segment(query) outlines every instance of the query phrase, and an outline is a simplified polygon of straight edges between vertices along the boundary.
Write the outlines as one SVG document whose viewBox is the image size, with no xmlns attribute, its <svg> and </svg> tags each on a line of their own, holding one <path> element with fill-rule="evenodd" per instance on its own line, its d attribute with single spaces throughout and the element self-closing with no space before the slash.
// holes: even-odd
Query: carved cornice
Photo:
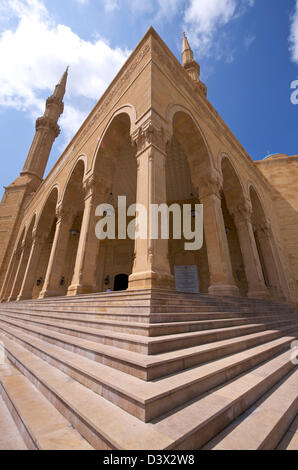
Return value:
<svg viewBox="0 0 298 470">
<path fill-rule="evenodd" d="M 54 105 L 58 108 L 60 115 L 63 113 L 64 109 L 64 103 L 56 97 L 55 96 L 51 96 L 47 99 L 46 103 L 46 107 L 50 107 L 50 106 Z"/>
<path fill-rule="evenodd" d="M 148 148 L 153 146 L 163 153 L 166 154 L 166 146 L 170 139 L 170 135 L 162 126 L 160 127 L 158 126 L 150 119 L 136 130 L 131 136 L 132 144 L 136 146 L 138 155 L 144 152 Z"/>
<path fill-rule="evenodd" d="M 195 88 L 196 92 L 201 94 L 206 97 L 207 97 L 207 87 L 200 79 L 199 81 L 195 83 Z"/>
<path fill-rule="evenodd" d="M 41 129 L 47 129 L 51 131 L 54 135 L 56 137 L 58 137 L 60 133 L 60 128 L 56 122 L 49 118 L 45 116 L 38 118 L 36 122 L 36 131 L 40 130 Z"/>
</svg>

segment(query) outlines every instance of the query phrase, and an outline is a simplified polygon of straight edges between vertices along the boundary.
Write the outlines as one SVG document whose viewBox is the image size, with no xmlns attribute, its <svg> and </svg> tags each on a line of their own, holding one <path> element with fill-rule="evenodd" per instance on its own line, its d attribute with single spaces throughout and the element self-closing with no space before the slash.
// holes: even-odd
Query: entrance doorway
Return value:
<svg viewBox="0 0 298 470">
<path fill-rule="evenodd" d="M 119 274 L 115 276 L 114 285 L 114 291 L 123 291 L 128 289 L 129 276 L 126 274 Z"/>
</svg>

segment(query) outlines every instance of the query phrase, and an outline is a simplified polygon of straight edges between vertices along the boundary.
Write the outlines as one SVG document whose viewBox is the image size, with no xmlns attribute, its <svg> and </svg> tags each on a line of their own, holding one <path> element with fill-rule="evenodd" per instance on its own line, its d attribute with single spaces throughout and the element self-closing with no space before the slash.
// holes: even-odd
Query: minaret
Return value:
<svg viewBox="0 0 298 470">
<path fill-rule="evenodd" d="M 46 109 L 44 115 L 36 120 L 36 132 L 24 166 L 20 176 L 26 175 L 36 177 L 41 181 L 43 178 L 45 170 L 52 147 L 53 143 L 60 133 L 60 128 L 58 125 L 58 121 L 64 109 L 63 99 L 65 94 L 69 68 L 68 66 L 59 83 L 57 84 L 53 95 L 48 98 L 46 102 Z"/>
<path fill-rule="evenodd" d="M 196 90 L 202 93 L 206 96 L 207 94 L 207 86 L 200 81 L 200 65 L 196 62 L 194 58 L 194 54 L 190 46 L 187 38 L 185 33 L 183 33 L 182 57 L 182 64 L 184 68 L 188 73 L 196 85 Z"/>
</svg>

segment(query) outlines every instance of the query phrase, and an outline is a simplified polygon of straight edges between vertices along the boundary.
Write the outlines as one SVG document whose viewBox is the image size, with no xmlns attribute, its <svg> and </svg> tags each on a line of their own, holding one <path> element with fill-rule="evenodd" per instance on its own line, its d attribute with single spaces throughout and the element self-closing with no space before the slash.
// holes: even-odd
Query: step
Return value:
<svg viewBox="0 0 298 470">
<path fill-rule="evenodd" d="M 0 316 L 4 318 L 9 318 L 18 319 L 31 322 L 37 325 L 50 326 L 70 327 L 84 327 L 79 330 L 86 332 L 92 332 L 91 328 L 102 330 L 152 337 L 184 333 L 236 326 L 240 326 L 251 323 L 272 321 L 280 318 L 274 315 L 256 316 L 222 319 L 216 319 L 182 322 L 150 324 L 146 323 L 105 320 L 100 320 L 97 318 L 92 318 L 81 315 L 76 317 L 70 314 L 37 313 L 27 312 L 19 312 L 15 310 L 7 312 L 0 311 Z M 292 319 L 292 316 L 286 316 L 282 320 Z"/>
<path fill-rule="evenodd" d="M 289 427 L 294 417 L 298 412 L 298 369 L 295 370 L 249 410 L 231 425 L 205 446 L 204 450 L 274 450 L 282 439 Z"/>
<path fill-rule="evenodd" d="M 154 421 L 146 424 L 117 407 L 77 382 L 72 380 L 65 374 L 3 336 L 3 340 L 9 359 L 19 367 L 26 377 L 38 384 L 39 389 L 76 428 L 85 439 L 96 449 L 146 449 L 161 449 L 190 450 L 200 448 L 249 407 L 284 377 L 292 371 L 295 366 L 290 359 L 288 351 L 278 356 L 223 386 L 216 389 L 207 395 L 197 399 Z"/>
<path fill-rule="evenodd" d="M 127 334 L 77 326 L 67 326 L 63 324 L 55 325 L 50 325 L 48 321 L 44 328 L 35 327 L 32 323 L 17 319 L 8 318 L 0 314 L 0 322 L 17 326 L 28 331 L 54 331 L 108 345 L 122 349 L 137 352 L 143 354 L 153 355 L 198 345 L 219 340 L 231 338 L 268 329 L 290 325 L 294 322 L 291 320 L 284 320 L 261 323 L 255 323 L 242 326 L 220 328 L 204 331 L 176 334 L 168 336 L 160 336 L 151 338 L 131 334 Z"/>
<path fill-rule="evenodd" d="M 298 450 L 298 414 L 295 419 L 294 419 L 287 432 L 279 444 L 277 448 L 277 450 Z"/>
<path fill-rule="evenodd" d="M 5 450 L 3 451 L 16 450 L 27 450 L 27 447 L 18 429 L 1 396 L 0 397 L 0 451 Z M 0 369 L 4 366 L 0 366 Z"/>
<path fill-rule="evenodd" d="M 161 419 L 154 421 L 155 429 L 171 437 L 175 443 L 175 450 L 196 450 L 201 448 L 248 409 L 258 400 L 295 368 L 292 362 L 288 351 L 263 364 L 255 368 L 249 372 L 208 394 L 205 397 L 195 400 L 190 404 L 176 409 L 174 413 L 170 413 Z"/>
<path fill-rule="evenodd" d="M 162 323 L 188 322 L 206 320 L 213 320 L 228 319 L 257 317 L 259 316 L 280 315 L 273 312 L 258 315 L 254 313 L 232 312 L 221 312 L 189 313 L 179 313 L 175 312 L 169 313 L 153 313 L 155 314 L 128 312 L 113 313 L 102 312 L 93 310 L 88 312 L 80 309 L 76 310 L 73 308 L 66 310 L 62 307 L 59 309 L 47 309 L 43 307 L 30 306 L 30 307 L 18 304 L 12 304 L 14 305 L 4 308 L 0 307 L 0 313 L 18 313 L 45 316 L 49 318 L 61 318 L 66 316 L 76 321 L 85 321 L 89 320 L 93 321 L 115 321 L 124 322 L 157 324 Z M 291 316 L 294 314 L 287 314 L 287 316 Z"/>
<path fill-rule="evenodd" d="M 10 364 L 6 363 L 4 366 L 0 366 L 0 386 L 2 396 L 21 434 L 29 449 L 34 450 L 92 450 L 92 448 L 80 434 L 76 430 L 71 427 L 69 423 L 29 380 Z"/>
<path fill-rule="evenodd" d="M 15 340 L 24 347 L 77 380 L 84 385 L 145 422 L 150 421 L 203 393 L 252 368 L 258 364 L 285 350 L 289 349 L 294 337 L 284 337 L 254 348 L 191 369 L 174 375 L 169 376 L 154 382 L 147 383 L 101 364 L 96 364 L 90 360 L 48 344 L 29 335 L 14 332 L 13 329 L 7 329 L 5 333 L 10 339 Z"/>
<path fill-rule="evenodd" d="M 35 327 L 31 327 L 26 330 L 15 324 L 5 324 L 0 322 L 0 330 L 6 332 L 9 326 L 19 332 L 28 333 L 32 336 L 36 337 L 69 351 L 72 351 L 80 355 L 139 378 L 146 381 L 155 379 L 216 359 L 253 347 L 278 338 L 284 335 L 292 335 L 293 326 L 289 326 L 276 330 L 272 330 L 264 331 L 220 341 L 217 341 L 198 346 L 165 353 L 153 356 L 148 356 L 130 351 L 124 351 L 109 345 L 105 345 Z"/>
<path fill-rule="evenodd" d="M 8 359 L 23 373 L 25 378 L 37 385 L 44 398 L 53 404 L 89 444 L 97 450 L 111 450 L 115 449 L 124 450 L 155 450 L 168 448 L 172 443 L 171 439 L 155 430 L 151 426 L 146 424 L 117 407 L 57 369 L 2 335 L 1 340 L 3 341 Z M 29 418 L 34 409 L 31 405 L 28 414 Z M 13 392 L 16 387 L 11 387 Z"/>
</svg>

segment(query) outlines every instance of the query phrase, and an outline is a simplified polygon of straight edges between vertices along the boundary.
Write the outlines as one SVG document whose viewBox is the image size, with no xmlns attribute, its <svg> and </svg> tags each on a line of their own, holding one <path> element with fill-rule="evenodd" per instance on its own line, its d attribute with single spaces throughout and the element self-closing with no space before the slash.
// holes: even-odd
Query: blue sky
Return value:
<svg viewBox="0 0 298 470">
<path fill-rule="evenodd" d="M 66 66 L 70 64 L 70 74 L 64 114 L 60 121 L 62 132 L 55 144 L 49 161 L 48 170 L 55 162 L 68 142 L 148 28 L 152 24 L 179 60 L 181 56 L 182 31 L 186 31 L 201 68 L 201 77 L 208 87 L 208 98 L 249 153 L 253 159 L 261 159 L 269 153 L 298 154 L 298 106 L 291 102 L 291 83 L 298 78 L 298 0 L 62 0 L 0 0 L 0 132 L 1 186 L 10 184 L 21 170 L 34 134 L 34 122 L 44 111 L 45 99 L 50 95 Z"/>
</svg>

